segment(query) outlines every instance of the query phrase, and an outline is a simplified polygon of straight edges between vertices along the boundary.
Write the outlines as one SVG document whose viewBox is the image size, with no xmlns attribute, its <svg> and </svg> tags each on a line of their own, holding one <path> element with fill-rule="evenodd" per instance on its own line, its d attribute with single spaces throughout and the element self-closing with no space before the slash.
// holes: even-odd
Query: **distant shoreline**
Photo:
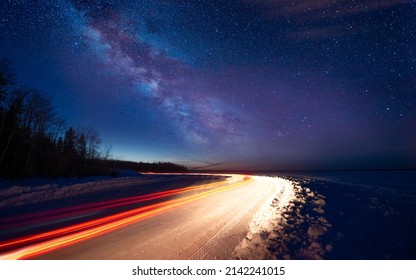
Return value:
<svg viewBox="0 0 416 280">
<path fill-rule="evenodd" d="M 403 171 L 416 171 L 416 168 L 409 168 L 405 169 L 327 169 L 317 170 L 319 169 L 313 170 L 193 170 L 189 170 L 190 173 L 213 173 L 224 174 L 222 173 L 229 174 L 229 173 L 236 174 L 253 174 L 276 173 L 294 173 L 317 172 L 380 172 Z"/>
</svg>

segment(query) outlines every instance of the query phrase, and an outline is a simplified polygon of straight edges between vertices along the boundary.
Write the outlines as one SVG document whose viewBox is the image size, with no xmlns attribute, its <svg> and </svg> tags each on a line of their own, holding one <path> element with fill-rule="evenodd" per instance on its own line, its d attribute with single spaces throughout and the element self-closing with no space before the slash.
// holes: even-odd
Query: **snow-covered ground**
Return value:
<svg viewBox="0 0 416 280">
<path fill-rule="evenodd" d="M 115 254 L 111 251 L 105 252 L 106 258 L 133 258 L 144 259 L 148 258 L 239 259 L 323 259 L 333 250 L 334 242 L 329 238 L 333 222 L 326 215 L 328 200 L 322 193 L 307 187 L 309 180 L 298 181 L 271 176 L 252 176 L 250 183 L 183 206 L 156 219 L 139 223 L 133 227 L 142 232 L 149 231 L 148 241 L 144 235 L 139 241 L 131 232 L 122 234 L 125 238 L 137 243 L 137 248 L 148 248 L 149 250 L 141 249 L 137 252 Z M 80 198 L 86 196 L 90 199 L 100 199 L 113 198 L 121 193 L 125 197 L 139 194 L 178 188 L 210 182 L 224 180 L 217 187 L 242 183 L 250 177 L 242 175 L 175 175 L 159 174 L 147 175 L 131 173 L 119 178 L 98 177 L 87 179 L 71 179 L 20 181 L 0 189 L 0 208 L 12 210 L 16 207 L 27 205 L 36 205 L 46 202 L 61 201 L 66 199 L 72 203 L 80 203 Z M 85 245 L 82 250 L 89 248 L 92 256 L 100 256 L 104 251 Z M 116 232 L 109 235 L 107 239 L 100 237 L 103 241 L 101 246 L 106 246 L 105 240 L 119 240 L 119 236 Z M 165 246 L 166 251 L 153 251 L 153 242 Z M 54 258 L 68 258 L 64 252 L 50 255 Z M 90 254 L 78 255 L 74 253 L 69 258 L 81 258 Z M 116 250 L 123 250 L 125 241 Z M 50 207 L 60 206 L 60 202 L 54 203 Z M 157 232 L 148 230 L 157 226 Z"/>
<path fill-rule="evenodd" d="M 208 180 L 217 180 L 212 176 L 194 176 L 182 175 L 182 177 L 167 176 L 172 178 L 167 178 L 163 175 L 145 175 L 130 171 L 122 171 L 119 177 L 108 177 L 108 176 L 80 178 L 65 178 L 51 179 L 37 178 L 29 180 L 14 181 L 0 181 L 0 208 L 11 207 L 38 203 L 92 194 L 97 194 L 105 192 L 120 192 L 135 188 L 138 193 L 137 188 L 143 187 L 156 186 L 163 187 L 164 182 L 168 183 L 172 186 L 181 186 L 180 181 L 183 180 L 184 184 L 196 182 L 204 182 Z"/>
<path fill-rule="evenodd" d="M 275 226 L 277 226 L 282 218 L 282 212 L 294 197 L 294 187 L 289 181 L 277 178 L 260 176 L 228 175 L 223 181 L 205 189 L 195 189 L 194 193 L 185 194 L 171 199 L 167 205 L 173 205 L 174 211 L 163 211 L 163 214 L 131 224 L 125 228 L 93 238 L 94 242 L 84 241 L 76 245 L 48 253 L 43 257 L 54 259 L 66 258 L 73 259 L 83 258 L 124 259 L 197 259 L 272 258 L 272 254 L 264 247 L 258 246 L 255 241 L 258 237 L 263 240 L 265 234 L 271 235 Z M 7 205 L 20 205 L 34 201 L 39 202 L 70 197 L 72 201 L 79 201 L 78 197 L 84 193 L 92 194 L 102 192 L 102 190 L 118 190 L 135 186 L 151 186 L 162 181 L 172 189 L 172 183 L 175 178 L 183 183 L 185 178 L 193 176 L 144 175 L 142 176 L 107 179 L 59 186 L 48 184 L 34 187 L 28 186 L 14 186 L 2 193 L 8 197 Z M 241 240 L 249 240 L 253 242 L 244 248 L 250 247 L 257 248 L 252 250 L 245 257 L 233 255 Z M 103 225 L 107 230 L 111 225 Z M 51 240 L 49 244 L 55 244 L 55 240 Z M 205 176 L 199 175 L 193 177 L 200 178 Z"/>
<path fill-rule="evenodd" d="M 25 180 L 16 182 L 8 183 L 10 185 L 0 189 L 0 207 L 18 206 L 32 203 L 36 203 L 48 201 L 56 199 L 64 198 L 82 195 L 88 193 L 93 193 L 105 190 L 128 185 L 132 183 L 138 183 L 140 177 L 132 177 L 127 177 L 117 178 L 99 177 L 95 177 L 83 179 L 78 179 L 74 178 L 70 179 L 43 179 Z"/>
<path fill-rule="evenodd" d="M 233 256 L 238 259 L 275 259 L 274 253 L 267 249 L 271 239 L 275 237 L 276 235 L 274 230 L 280 226 L 282 221 L 282 213 L 286 207 L 288 207 L 295 198 L 295 188 L 291 181 L 274 177 L 264 177 L 256 176 L 256 180 L 261 180 L 263 184 L 271 184 L 274 188 L 274 192 L 263 204 L 257 212 L 251 222 L 246 236 L 235 249 Z"/>
</svg>

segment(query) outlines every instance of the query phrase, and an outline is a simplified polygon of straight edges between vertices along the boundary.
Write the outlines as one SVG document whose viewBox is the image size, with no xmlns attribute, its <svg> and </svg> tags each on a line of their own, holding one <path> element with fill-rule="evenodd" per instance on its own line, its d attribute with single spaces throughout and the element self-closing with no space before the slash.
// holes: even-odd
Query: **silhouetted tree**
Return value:
<svg viewBox="0 0 416 280">
<path fill-rule="evenodd" d="M 82 159 L 86 159 L 87 155 L 87 141 L 85 136 L 82 132 L 77 139 L 76 148 L 78 156 Z"/>
<path fill-rule="evenodd" d="M 18 133 L 19 126 L 22 118 L 22 114 L 24 106 L 24 101 L 26 93 L 22 91 L 15 91 L 10 105 L 5 112 L 5 123 L 3 127 L 2 136 L 0 155 L 0 164 L 2 164 L 11 146 L 13 138 L 15 138 Z"/>
<path fill-rule="evenodd" d="M 44 145 L 51 140 L 46 138 L 47 130 L 50 126 L 54 117 L 53 109 L 50 100 L 48 99 L 38 91 L 33 89 L 28 91 L 28 96 L 26 104 L 23 127 L 22 126 L 23 131 L 27 136 L 30 141 L 30 148 L 26 160 L 25 168 L 24 169 L 24 173 L 26 176 L 30 176 L 32 172 L 32 167 L 31 163 L 34 151 L 34 150 L 38 149 L 40 145 Z"/>
<path fill-rule="evenodd" d="M 9 62 L 3 59 L 0 59 L 0 140 L 2 136 L 2 132 L 5 124 L 7 107 L 6 102 L 7 96 L 9 92 L 9 89 L 12 84 L 14 84 L 14 72 L 11 70 Z"/>
<path fill-rule="evenodd" d="M 75 129 L 71 127 L 65 128 L 65 120 L 55 114 L 51 101 L 41 91 L 31 88 L 12 88 L 13 80 L 13 73 L 5 61 L 0 59 L 0 176 L 14 178 L 37 176 L 78 176 L 115 174 L 114 169 L 128 169 L 145 172 L 186 172 L 186 167 L 164 162 L 154 163 L 142 163 L 110 160 L 110 147 L 104 153 L 100 151 L 101 139 L 98 132 L 94 128 Z"/>
<path fill-rule="evenodd" d="M 63 138 L 61 137 L 59 137 L 57 141 L 56 147 L 56 151 L 60 154 L 64 153 L 63 152 Z"/>
<path fill-rule="evenodd" d="M 86 134 L 85 132 L 87 143 L 87 158 L 92 160 L 94 159 L 98 159 L 100 156 L 99 150 L 98 150 L 101 143 L 101 139 L 99 136 L 98 132 L 96 130 L 89 128 L 91 129 L 86 129 Z"/>
<path fill-rule="evenodd" d="M 75 144 L 76 146 L 76 135 L 74 129 L 71 127 L 70 127 L 66 130 L 63 143 L 63 153 L 66 154 L 71 155 L 75 155 L 76 153 Z"/>
</svg>

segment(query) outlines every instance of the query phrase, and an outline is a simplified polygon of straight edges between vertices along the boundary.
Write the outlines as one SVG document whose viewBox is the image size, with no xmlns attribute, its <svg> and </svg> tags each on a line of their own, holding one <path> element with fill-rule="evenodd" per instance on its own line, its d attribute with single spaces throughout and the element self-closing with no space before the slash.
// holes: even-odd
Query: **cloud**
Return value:
<svg viewBox="0 0 416 280">
<path fill-rule="evenodd" d="M 211 163 L 207 162 L 203 164 L 205 165 L 198 166 L 193 168 L 193 169 L 198 170 L 203 170 L 218 169 L 218 167 L 228 165 L 226 164 L 230 164 L 230 162 L 223 162 Z"/>
<path fill-rule="evenodd" d="M 291 23 L 292 30 L 288 31 L 288 38 L 293 39 L 323 39 L 334 36 L 343 36 L 359 32 L 360 26 L 356 25 L 353 20 L 347 20 L 353 17 L 362 15 L 382 9 L 394 8 L 403 5 L 410 4 L 410 0 L 366 0 L 353 2 L 348 0 L 290 0 L 268 0 L 264 1 L 256 0 L 245 0 L 262 13 L 266 19 L 280 21 L 285 21 Z"/>
<path fill-rule="evenodd" d="M 268 0 L 264 1 L 254 0 L 247 0 L 248 2 L 256 5 L 263 9 L 264 12 L 267 17 L 272 18 L 290 16 L 302 16 L 302 18 L 311 19 L 315 19 L 334 18 L 365 13 L 380 9 L 393 7 L 399 5 L 410 3 L 410 0 L 366 0 L 354 2 L 345 0 L 289 0 Z"/>
</svg>

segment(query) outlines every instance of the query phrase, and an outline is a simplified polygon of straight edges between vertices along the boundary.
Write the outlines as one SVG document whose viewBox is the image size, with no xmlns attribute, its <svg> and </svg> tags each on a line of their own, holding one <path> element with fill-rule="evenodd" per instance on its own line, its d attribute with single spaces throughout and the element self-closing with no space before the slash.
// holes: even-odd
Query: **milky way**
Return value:
<svg viewBox="0 0 416 280">
<path fill-rule="evenodd" d="M 5 1 L 0 8 L 1 57 L 8 59 L 16 70 L 18 80 L 40 89 L 51 96 L 57 111 L 67 119 L 70 125 L 94 127 L 99 131 L 105 145 L 111 145 L 114 156 L 132 160 L 170 160 L 196 167 L 213 166 L 220 168 L 283 169 L 358 168 L 406 168 L 416 166 L 415 98 L 416 94 L 416 9 L 414 2 L 401 0 L 381 1 L 327 1 L 323 0 L 273 1 L 241 0 L 237 1 Z"/>
</svg>

